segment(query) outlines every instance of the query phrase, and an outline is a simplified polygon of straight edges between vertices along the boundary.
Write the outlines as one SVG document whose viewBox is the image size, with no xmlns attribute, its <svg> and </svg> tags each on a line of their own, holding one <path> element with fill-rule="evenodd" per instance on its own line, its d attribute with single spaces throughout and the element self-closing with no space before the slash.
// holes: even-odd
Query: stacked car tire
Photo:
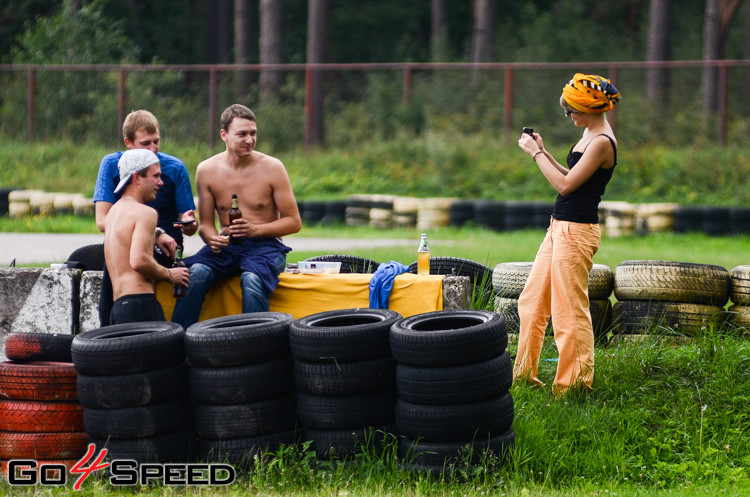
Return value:
<svg viewBox="0 0 750 497">
<path fill-rule="evenodd" d="M 509 332 L 519 332 L 518 299 L 525 285 L 533 263 L 529 262 L 506 262 L 497 264 L 492 274 L 493 289 L 495 293 L 495 311 L 503 315 L 506 319 L 507 327 Z M 610 267 L 602 264 L 594 264 L 589 274 L 588 292 L 589 296 L 589 307 L 596 341 L 603 341 L 610 329 L 612 306 L 610 300 L 614 285 L 614 275 Z"/>
<path fill-rule="evenodd" d="M 623 262 L 616 267 L 614 282 L 614 292 L 618 302 L 613 306 L 612 316 L 614 332 L 619 335 L 668 334 L 692 336 L 702 331 L 721 327 L 724 319 L 723 307 L 728 301 L 730 289 L 730 273 L 724 268 L 716 265 L 650 260 L 632 260 Z"/>
<path fill-rule="evenodd" d="M 289 344 L 289 326 L 293 319 L 289 314 L 276 312 L 259 312 L 222 317 L 199 322 L 189 327 L 185 334 L 185 348 L 190 367 L 190 394 L 194 403 L 195 425 L 200 438 L 200 454 L 203 461 L 225 461 L 244 466 L 256 455 L 267 450 L 275 450 L 282 444 L 294 444 L 301 434 L 297 426 L 292 360 Z"/>
<path fill-rule="evenodd" d="M 367 443 L 379 445 L 395 430 L 393 424 L 396 395 L 395 380 L 395 362 L 390 352 L 389 335 L 391 326 L 402 317 L 397 313 L 386 309 L 345 309 L 324 312 L 300 318 L 291 323 L 289 336 L 293 356 L 298 405 L 298 417 L 305 429 L 305 436 L 320 459 L 346 458 L 355 454 Z"/>
<path fill-rule="evenodd" d="M 412 468 L 439 473 L 465 461 L 460 458 L 469 453 L 469 464 L 476 464 L 488 449 L 496 456 L 502 456 L 516 440 L 512 425 L 514 415 L 512 398 L 509 391 L 512 381 L 511 361 L 507 349 L 507 333 L 503 317 L 496 313 L 478 310 L 467 311 L 440 311 L 410 316 L 392 325 L 390 336 L 391 350 L 397 362 L 396 380 L 399 397 L 396 405 L 395 420 L 400 437 L 399 451 L 402 460 Z"/>
<path fill-rule="evenodd" d="M 72 343 L 72 357 L 78 376 L 77 382 L 80 401 L 84 408 L 83 413 L 84 429 L 98 449 L 107 448 L 109 458 L 162 463 L 189 461 L 196 439 L 193 424 L 192 407 L 188 396 L 187 369 L 184 351 L 184 329 L 175 323 L 157 322 L 143 322 L 102 327 L 76 336 Z"/>
<path fill-rule="evenodd" d="M 727 324 L 733 328 L 746 334 L 750 328 L 750 265 L 741 265 L 733 268 L 730 274 L 730 298 L 732 305 L 727 309 L 726 318 Z"/>
<path fill-rule="evenodd" d="M 9 459 L 33 459 L 39 464 L 57 464 L 61 472 L 71 468 L 85 453 L 89 440 L 83 429 L 83 408 L 77 400 L 76 373 L 70 358 L 72 335 L 59 335 L 40 332 L 12 333 L 5 340 L 5 354 L 11 361 L 0 362 L 0 467 L 3 474 L 7 474 Z"/>
</svg>

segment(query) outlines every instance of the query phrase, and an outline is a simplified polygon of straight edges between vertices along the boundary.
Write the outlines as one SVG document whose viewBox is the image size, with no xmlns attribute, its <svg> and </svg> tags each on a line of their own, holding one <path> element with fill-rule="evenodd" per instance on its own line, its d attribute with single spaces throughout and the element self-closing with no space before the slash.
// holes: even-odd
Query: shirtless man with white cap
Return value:
<svg viewBox="0 0 750 497">
<path fill-rule="evenodd" d="M 104 250 L 107 269 L 112 279 L 114 303 L 110 316 L 110 325 L 148 321 L 165 321 L 163 311 L 155 295 L 155 282 L 161 280 L 184 286 L 188 285 L 189 277 L 188 268 L 166 268 L 158 264 L 153 256 L 154 238 L 158 216 L 156 210 L 144 203 L 154 200 L 162 182 L 159 158 L 148 149 L 133 149 L 125 152 L 119 160 L 118 165 L 120 181 L 115 190 L 121 197 L 112 207 L 106 217 Z"/>
</svg>

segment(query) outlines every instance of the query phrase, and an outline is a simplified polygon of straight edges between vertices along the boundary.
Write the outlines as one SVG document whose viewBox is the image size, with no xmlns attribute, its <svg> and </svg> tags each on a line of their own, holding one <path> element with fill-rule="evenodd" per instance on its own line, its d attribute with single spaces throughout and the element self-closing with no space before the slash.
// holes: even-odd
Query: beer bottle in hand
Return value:
<svg viewBox="0 0 750 497">
<path fill-rule="evenodd" d="M 236 194 L 232 194 L 232 200 L 231 207 L 228 214 L 229 216 L 229 223 L 231 227 L 233 220 L 242 218 L 242 214 L 238 204 L 238 198 Z M 232 236 L 230 233 L 229 240 L 230 244 L 236 245 L 242 243 L 242 239 L 238 237 Z"/>
<path fill-rule="evenodd" d="M 184 286 L 175 284 L 173 287 L 173 298 L 183 298 L 187 296 L 187 286 Z M 178 246 L 176 253 L 176 258 L 172 266 L 173 267 L 186 267 L 186 265 L 182 259 L 183 253 L 183 246 Z"/>
</svg>

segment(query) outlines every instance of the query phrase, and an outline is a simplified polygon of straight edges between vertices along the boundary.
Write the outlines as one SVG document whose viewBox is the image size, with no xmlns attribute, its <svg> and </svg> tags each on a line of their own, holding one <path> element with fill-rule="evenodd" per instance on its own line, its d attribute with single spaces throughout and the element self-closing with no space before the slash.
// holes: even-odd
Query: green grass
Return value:
<svg viewBox="0 0 750 497">
<path fill-rule="evenodd" d="M 369 446 L 345 465 L 319 461 L 307 446 L 286 447 L 258 459 L 249 470 L 240 471 L 238 480 L 230 487 L 176 489 L 157 486 L 141 489 L 115 488 L 102 481 L 87 481 L 80 495 L 127 494 L 166 495 L 375 496 L 555 496 L 608 495 L 627 496 L 750 495 L 750 418 L 747 407 L 750 400 L 750 344 L 746 338 L 706 333 L 684 344 L 656 339 L 598 348 L 593 392 L 587 395 L 573 393 L 559 399 L 553 396 L 549 387 L 538 389 L 522 385 L 511 388 L 514 400 L 517 441 L 508 463 L 501 464 L 497 458 L 487 454 L 484 466 L 471 468 L 457 462 L 453 476 L 436 478 L 404 470 L 396 456 L 395 438 L 379 446 Z M 539 377 L 550 385 L 554 375 L 555 362 L 543 361 Z M 543 360 L 557 356 L 551 342 L 543 348 Z M 45 494 L 62 494 L 64 489 L 43 488 Z"/>
</svg>

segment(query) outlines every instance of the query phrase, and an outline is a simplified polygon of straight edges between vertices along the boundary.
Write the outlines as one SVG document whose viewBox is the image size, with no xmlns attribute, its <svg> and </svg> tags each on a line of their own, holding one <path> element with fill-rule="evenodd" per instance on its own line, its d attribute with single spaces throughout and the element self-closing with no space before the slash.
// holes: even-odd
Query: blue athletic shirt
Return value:
<svg viewBox="0 0 750 497">
<path fill-rule="evenodd" d="M 184 164 L 180 159 L 158 151 L 157 155 L 161 166 L 163 184 L 160 188 L 155 200 L 146 204 L 158 211 L 158 226 L 163 229 L 176 240 L 178 244 L 182 244 L 183 240 L 182 231 L 172 226 L 172 222 L 178 220 L 178 214 L 195 209 L 194 201 L 188 172 Z M 103 158 L 100 165 L 93 198 L 93 202 L 102 201 L 114 204 L 120 195 L 114 195 L 114 190 L 119 182 L 119 172 L 117 164 L 124 151 L 109 154 Z"/>
</svg>

